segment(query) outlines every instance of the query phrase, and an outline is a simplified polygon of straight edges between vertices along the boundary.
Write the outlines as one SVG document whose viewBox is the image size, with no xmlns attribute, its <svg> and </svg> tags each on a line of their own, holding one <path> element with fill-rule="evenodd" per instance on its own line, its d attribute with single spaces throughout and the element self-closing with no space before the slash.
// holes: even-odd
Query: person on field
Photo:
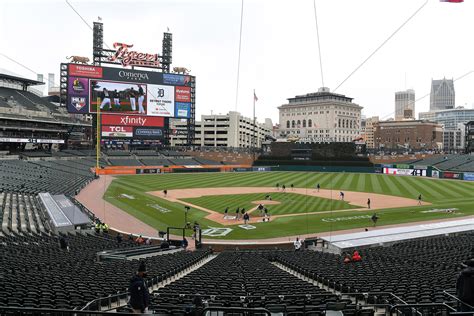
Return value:
<svg viewBox="0 0 474 316">
<path fill-rule="evenodd" d="M 377 222 L 379 218 L 376 213 L 374 213 L 371 218 L 372 221 L 375 228 Z"/>
<path fill-rule="evenodd" d="M 370 198 L 368 198 L 367 202 L 367 206 L 369 210 L 371 207 L 371 202 Z"/>
<path fill-rule="evenodd" d="M 294 184 L 291 184 L 290 186 L 292 191 L 294 188 Z"/>
<path fill-rule="evenodd" d="M 418 205 L 422 205 L 422 196 L 423 195 L 419 194 L 418 199 Z"/>
<path fill-rule="evenodd" d="M 246 214 L 245 208 L 242 208 L 241 211 L 241 218 L 243 219 L 245 212 Z"/>
<path fill-rule="evenodd" d="M 285 192 L 286 187 L 283 183 L 282 187 L 282 191 Z"/>
<path fill-rule="evenodd" d="M 167 194 L 168 192 L 165 188 L 163 191 L 164 197 L 167 197 Z"/>
<path fill-rule="evenodd" d="M 237 207 L 236 212 L 236 220 L 239 220 L 240 214 L 240 209 L 241 208 Z"/>
<path fill-rule="evenodd" d="M 344 200 L 344 192 L 341 191 L 340 194 L 340 198 L 343 202 Z"/>
<path fill-rule="evenodd" d="M 250 218 L 248 213 L 245 213 L 243 216 L 245 226 L 246 225 L 247 225 L 248 222 Z"/>
<path fill-rule="evenodd" d="M 461 271 L 457 279 L 456 286 L 456 293 L 459 299 L 465 303 L 474 306 L 474 259 L 471 259 L 464 263 L 465 269 Z M 461 305 L 461 311 L 469 311 L 466 305 Z"/>
<path fill-rule="evenodd" d="M 226 207 L 224 213 L 224 218 L 227 218 L 229 207 Z"/>
<path fill-rule="evenodd" d="M 279 190 L 280 186 L 280 184 L 278 183 L 276 183 L 276 189 Z"/>
<path fill-rule="evenodd" d="M 320 190 L 320 184 L 318 183 L 316 187 L 318 193 Z"/>
</svg>

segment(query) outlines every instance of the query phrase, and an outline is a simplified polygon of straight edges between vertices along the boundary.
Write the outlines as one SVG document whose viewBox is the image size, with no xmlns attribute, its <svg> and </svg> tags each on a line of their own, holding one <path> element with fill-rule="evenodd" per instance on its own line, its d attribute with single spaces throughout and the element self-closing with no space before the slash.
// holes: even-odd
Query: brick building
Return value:
<svg viewBox="0 0 474 316">
<path fill-rule="evenodd" d="M 380 149 L 398 149 L 427 150 L 443 150 L 443 130 L 442 125 L 434 122 L 418 120 L 410 120 L 408 121 L 382 121 L 374 124 L 374 147 Z"/>
</svg>

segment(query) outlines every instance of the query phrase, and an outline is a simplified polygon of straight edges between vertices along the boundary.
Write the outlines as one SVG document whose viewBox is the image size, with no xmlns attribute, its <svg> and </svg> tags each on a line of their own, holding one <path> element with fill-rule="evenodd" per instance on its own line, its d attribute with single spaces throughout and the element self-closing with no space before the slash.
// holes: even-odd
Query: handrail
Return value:
<svg viewBox="0 0 474 316">
<path fill-rule="evenodd" d="M 466 306 L 474 311 L 474 306 L 472 306 L 469 304 L 468 304 L 461 300 L 459 298 L 452 294 L 447 292 L 447 290 L 444 290 L 442 293 L 454 299 L 460 303 Z"/>
<path fill-rule="evenodd" d="M 417 311 L 417 313 L 421 315 L 421 314 L 417 309 L 417 308 L 428 307 L 442 307 L 453 312 L 457 311 L 452 307 L 444 303 L 419 303 L 417 304 L 408 304 L 402 305 L 400 304 L 392 306 L 389 313 L 393 313 L 396 309 L 397 310 L 401 308 L 411 308 Z"/>
<path fill-rule="evenodd" d="M 268 316 L 271 316 L 271 312 L 267 309 L 263 308 L 250 308 L 230 307 L 206 307 L 201 311 L 200 316 L 204 316 L 209 312 L 239 312 L 246 313 L 247 315 L 255 313 L 264 313 Z"/>
<path fill-rule="evenodd" d="M 11 314 L 18 315 L 23 315 L 23 313 L 30 315 L 34 312 L 35 316 L 37 314 L 43 315 L 41 314 L 46 313 L 53 315 L 72 315 L 70 316 L 79 315 L 87 315 L 91 316 L 96 315 L 101 315 L 103 316 L 110 315 L 110 313 L 102 311 L 89 311 L 66 309 L 56 309 L 42 308 L 20 307 L 12 307 L 0 306 L 0 314 L 4 315 L 3 312 L 14 312 Z M 117 312 L 113 315 L 130 315 L 130 313 Z"/>
</svg>

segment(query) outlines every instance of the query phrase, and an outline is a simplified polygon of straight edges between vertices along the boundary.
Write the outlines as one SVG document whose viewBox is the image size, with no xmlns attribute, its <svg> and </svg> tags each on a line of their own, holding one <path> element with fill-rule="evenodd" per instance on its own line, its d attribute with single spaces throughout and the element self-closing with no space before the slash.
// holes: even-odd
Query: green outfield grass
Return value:
<svg viewBox="0 0 474 316">
<path fill-rule="evenodd" d="M 292 183 L 296 187 L 314 188 L 318 182 L 324 190 L 325 189 L 379 193 L 416 199 L 420 193 L 424 200 L 432 203 L 432 205 L 394 209 L 388 209 L 378 212 L 379 218 L 378 226 L 426 220 L 474 215 L 474 183 L 454 180 L 444 180 L 373 174 L 290 172 L 252 172 L 250 173 L 209 173 L 120 176 L 112 182 L 104 197 L 108 201 L 153 227 L 162 230 L 169 226 L 182 227 L 184 222 L 184 208 L 182 204 L 170 202 L 145 192 L 187 188 L 224 187 L 268 187 L 271 193 L 277 183 L 284 184 L 289 188 Z M 226 226 L 233 230 L 223 239 L 253 239 L 304 234 L 371 226 L 370 218 L 372 211 L 350 211 L 278 218 L 268 223 L 254 224 L 258 228 L 251 230 L 244 230 L 236 225 Z M 189 221 L 198 221 L 203 228 L 224 226 L 205 219 L 206 212 L 192 208 L 187 216 Z M 422 213 L 435 208 L 459 208 L 458 214 L 434 213 Z M 212 209 L 223 213 L 225 199 L 213 201 L 211 198 L 208 203 L 213 203 Z M 292 208 L 289 212 L 305 212 L 305 202 L 296 210 Z M 132 195 L 135 199 L 123 198 L 122 194 Z M 239 195 L 234 195 L 228 199 L 240 199 Z M 302 196 L 303 200 L 313 198 Z M 275 199 L 275 191 L 271 195 Z M 272 209 L 278 205 L 271 205 Z"/>
<path fill-rule="evenodd" d="M 285 193 L 272 191 L 267 193 L 242 194 L 228 195 L 214 195 L 183 199 L 182 200 L 217 212 L 224 213 L 225 208 L 229 206 L 229 215 L 233 215 L 237 207 L 247 210 L 258 206 L 251 201 L 264 200 L 267 194 L 271 195 L 273 201 L 277 201 L 281 204 L 266 205 L 270 215 L 290 214 L 297 213 L 317 212 L 347 209 L 360 208 L 360 206 L 355 206 L 343 201 L 310 196 L 288 192 Z M 252 214 L 258 214 L 257 210 Z"/>
</svg>

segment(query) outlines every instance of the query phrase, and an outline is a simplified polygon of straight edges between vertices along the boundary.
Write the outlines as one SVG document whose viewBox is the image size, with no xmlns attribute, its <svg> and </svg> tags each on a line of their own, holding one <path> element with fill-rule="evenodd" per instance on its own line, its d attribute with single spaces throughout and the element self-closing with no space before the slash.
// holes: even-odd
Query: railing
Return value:
<svg viewBox="0 0 474 316">
<path fill-rule="evenodd" d="M 404 310 L 408 310 L 408 312 L 411 312 L 410 315 L 414 315 L 412 314 L 415 313 L 418 315 L 426 315 L 419 311 L 419 309 L 427 309 L 436 308 L 436 311 L 440 311 L 443 310 L 449 312 L 450 314 L 453 312 L 457 312 L 455 311 L 457 310 L 450 306 L 445 303 L 420 303 L 416 304 L 403 304 L 395 305 L 390 308 L 390 315 L 391 315 L 395 312 L 402 313 L 402 315 L 406 314 L 402 311 Z"/>
<path fill-rule="evenodd" d="M 206 307 L 201 311 L 200 315 L 203 316 L 219 316 L 223 315 L 223 313 L 227 314 L 231 314 L 235 315 L 236 314 L 248 316 L 257 315 L 262 315 L 271 316 L 271 312 L 268 310 L 264 308 L 249 308 L 227 307 Z"/>
<path fill-rule="evenodd" d="M 87 311 L 77 310 L 57 309 L 35 308 L 11 307 L 6 307 L 0 306 L 0 315 L 13 315 L 17 316 L 26 315 L 30 316 L 33 315 L 43 315 L 66 316 L 76 316 L 76 315 L 80 316 L 84 315 L 85 316 L 101 316 L 110 315 L 110 313 L 97 311 Z M 118 312 L 113 315 L 130 315 L 130 313 L 122 313 Z"/>
</svg>

